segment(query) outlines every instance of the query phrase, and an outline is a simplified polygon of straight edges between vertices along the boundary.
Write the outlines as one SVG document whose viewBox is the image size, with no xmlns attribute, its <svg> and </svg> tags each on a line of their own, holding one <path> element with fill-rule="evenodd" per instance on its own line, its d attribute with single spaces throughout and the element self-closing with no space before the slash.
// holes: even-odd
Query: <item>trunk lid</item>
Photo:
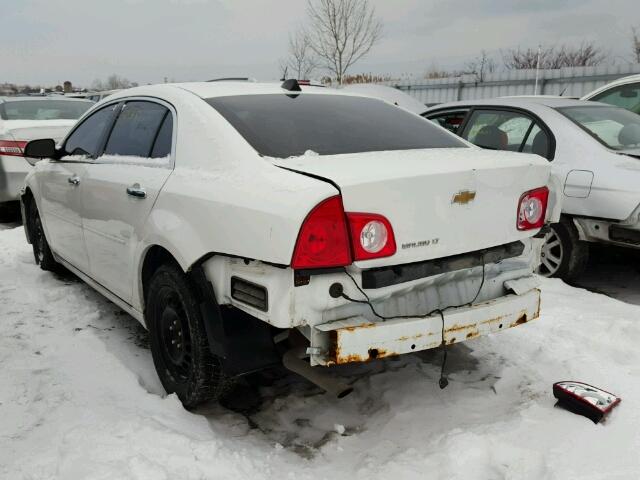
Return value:
<svg viewBox="0 0 640 480">
<path fill-rule="evenodd" d="M 550 184 L 550 167 L 547 161 L 538 156 L 467 148 L 376 152 L 327 156 L 308 155 L 286 159 L 271 159 L 278 166 L 329 180 L 338 186 L 342 195 L 345 211 L 383 214 L 393 226 L 397 247 L 397 253 L 391 257 L 357 262 L 359 266 L 372 267 L 407 263 L 449 256 L 504 244 L 533 236 L 538 230 L 520 231 L 516 228 L 518 202 L 523 192 Z"/>
<path fill-rule="evenodd" d="M 66 134 L 76 122 L 76 120 L 9 120 L 2 122 L 2 127 L 0 134 L 9 137 L 13 137 L 13 140 L 20 141 L 26 141 L 45 138 L 51 138 L 58 142 L 63 139 Z"/>
</svg>

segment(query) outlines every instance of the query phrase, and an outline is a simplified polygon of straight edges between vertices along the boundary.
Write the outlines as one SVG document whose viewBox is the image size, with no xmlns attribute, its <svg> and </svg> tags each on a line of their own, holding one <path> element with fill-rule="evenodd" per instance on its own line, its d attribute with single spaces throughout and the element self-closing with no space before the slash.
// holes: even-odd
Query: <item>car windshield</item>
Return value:
<svg viewBox="0 0 640 480">
<path fill-rule="evenodd" d="M 431 122 L 400 108 L 372 98 L 338 95 L 304 94 L 271 94 L 232 96 L 212 98 L 205 100 L 222 115 L 261 155 L 282 158 L 302 155 L 309 151 L 322 155 L 329 155 L 376 151 L 466 147 L 464 143 Z"/>
<path fill-rule="evenodd" d="M 77 119 L 94 104 L 93 102 L 78 100 L 56 100 L 52 99 L 30 100 L 12 100 L 0 103 L 0 117 L 4 120 L 46 120 L 67 119 L 72 120 Z"/>
<path fill-rule="evenodd" d="M 578 107 L 566 107 L 557 109 L 562 113 L 585 130 L 604 145 L 615 150 L 635 149 L 640 147 L 640 116 L 622 108 L 601 106 L 582 106 Z"/>
</svg>

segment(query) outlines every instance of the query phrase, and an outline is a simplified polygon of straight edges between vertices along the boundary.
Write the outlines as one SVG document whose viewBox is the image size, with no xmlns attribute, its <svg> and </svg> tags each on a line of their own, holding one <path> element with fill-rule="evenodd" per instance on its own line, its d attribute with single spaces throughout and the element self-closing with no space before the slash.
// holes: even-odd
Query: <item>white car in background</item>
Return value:
<svg viewBox="0 0 640 480">
<path fill-rule="evenodd" d="M 383 101 L 323 88 L 301 88 L 294 79 L 279 85 L 242 82 L 195 83 L 139 87 L 117 93 L 88 112 L 56 149 L 53 140 L 36 140 L 26 145 L 26 154 L 39 161 L 27 178 L 22 200 L 24 221 L 37 263 L 47 271 L 62 264 L 144 324 L 150 332 L 150 343 L 156 370 L 167 392 L 175 392 L 187 407 L 220 395 L 229 378 L 281 362 L 340 397 L 352 390 L 317 367 L 363 361 L 443 346 L 520 325 L 538 317 L 541 298 L 534 273 L 542 239 L 536 239 L 544 225 L 559 218 L 558 194 L 550 187 L 550 165 L 538 156 L 482 151 L 426 120 Z"/>
<path fill-rule="evenodd" d="M 9 217 L 13 210 L 18 204 L 20 190 L 24 183 L 25 176 L 31 168 L 23 154 L 24 147 L 30 139 L 48 137 L 59 140 L 64 136 L 82 114 L 92 106 L 93 102 L 55 97 L 0 97 L 0 217 Z"/>
<path fill-rule="evenodd" d="M 589 243 L 596 242 L 636 248 L 640 247 L 640 117 L 626 110 L 606 104 L 554 97 L 508 97 L 485 100 L 465 101 L 443 104 L 430 109 L 424 116 L 482 148 L 537 154 L 547 159 L 563 185 L 562 220 L 551 226 L 542 251 L 540 273 L 547 276 L 555 276 L 570 280 L 575 279 L 586 267 Z"/>
<path fill-rule="evenodd" d="M 640 75 L 631 75 L 617 80 L 607 84 L 582 97 L 582 100 L 596 101 L 624 108 L 637 114 L 640 114 Z"/>
</svg>

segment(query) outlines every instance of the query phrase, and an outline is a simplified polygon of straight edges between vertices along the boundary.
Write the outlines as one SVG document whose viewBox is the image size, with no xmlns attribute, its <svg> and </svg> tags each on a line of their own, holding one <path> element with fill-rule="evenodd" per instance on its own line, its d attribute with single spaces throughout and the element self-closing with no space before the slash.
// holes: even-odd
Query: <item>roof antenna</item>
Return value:
<svg viewBox="0 0 640 480">
<path fill-rule="evenodd" d="M 285 89 L 285 90 L 298 92 L 302 91 L 301 87 L 296 79 L 289 79 L 285 81 L 281 84 L 281 88 Z"/>
</svg>

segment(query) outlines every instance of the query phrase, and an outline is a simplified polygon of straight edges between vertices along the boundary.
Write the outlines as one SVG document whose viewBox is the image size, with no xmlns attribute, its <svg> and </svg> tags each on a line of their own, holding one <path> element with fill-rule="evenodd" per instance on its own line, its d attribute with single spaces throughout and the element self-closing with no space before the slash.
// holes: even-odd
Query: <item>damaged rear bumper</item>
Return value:
<svg viewBox="0 0 640 480">
<path fill-rule="evenodd" d="M 317 325 L 311 329 L 311 337 L 310 360 L 312 365 L 328 365 L 360 362 L 434 348 L 440 346 L 443 340 L 443 328 L 441 315 L 437 313 L 425 318 L 415 317 L 372 322 L 361 316 L 358 316 Z M 444 340 L 446 344 L 456 343 L 523 324 L 538 318 L 540 307 L 540 291 L 536 288 L 537 280 L 533 277 L 525 277 L 521 279 L 505 282 L 505 287 L 513 293 L 491 300 L 469 306 L 449 309 L 444 311 Z"/>
</svg>

